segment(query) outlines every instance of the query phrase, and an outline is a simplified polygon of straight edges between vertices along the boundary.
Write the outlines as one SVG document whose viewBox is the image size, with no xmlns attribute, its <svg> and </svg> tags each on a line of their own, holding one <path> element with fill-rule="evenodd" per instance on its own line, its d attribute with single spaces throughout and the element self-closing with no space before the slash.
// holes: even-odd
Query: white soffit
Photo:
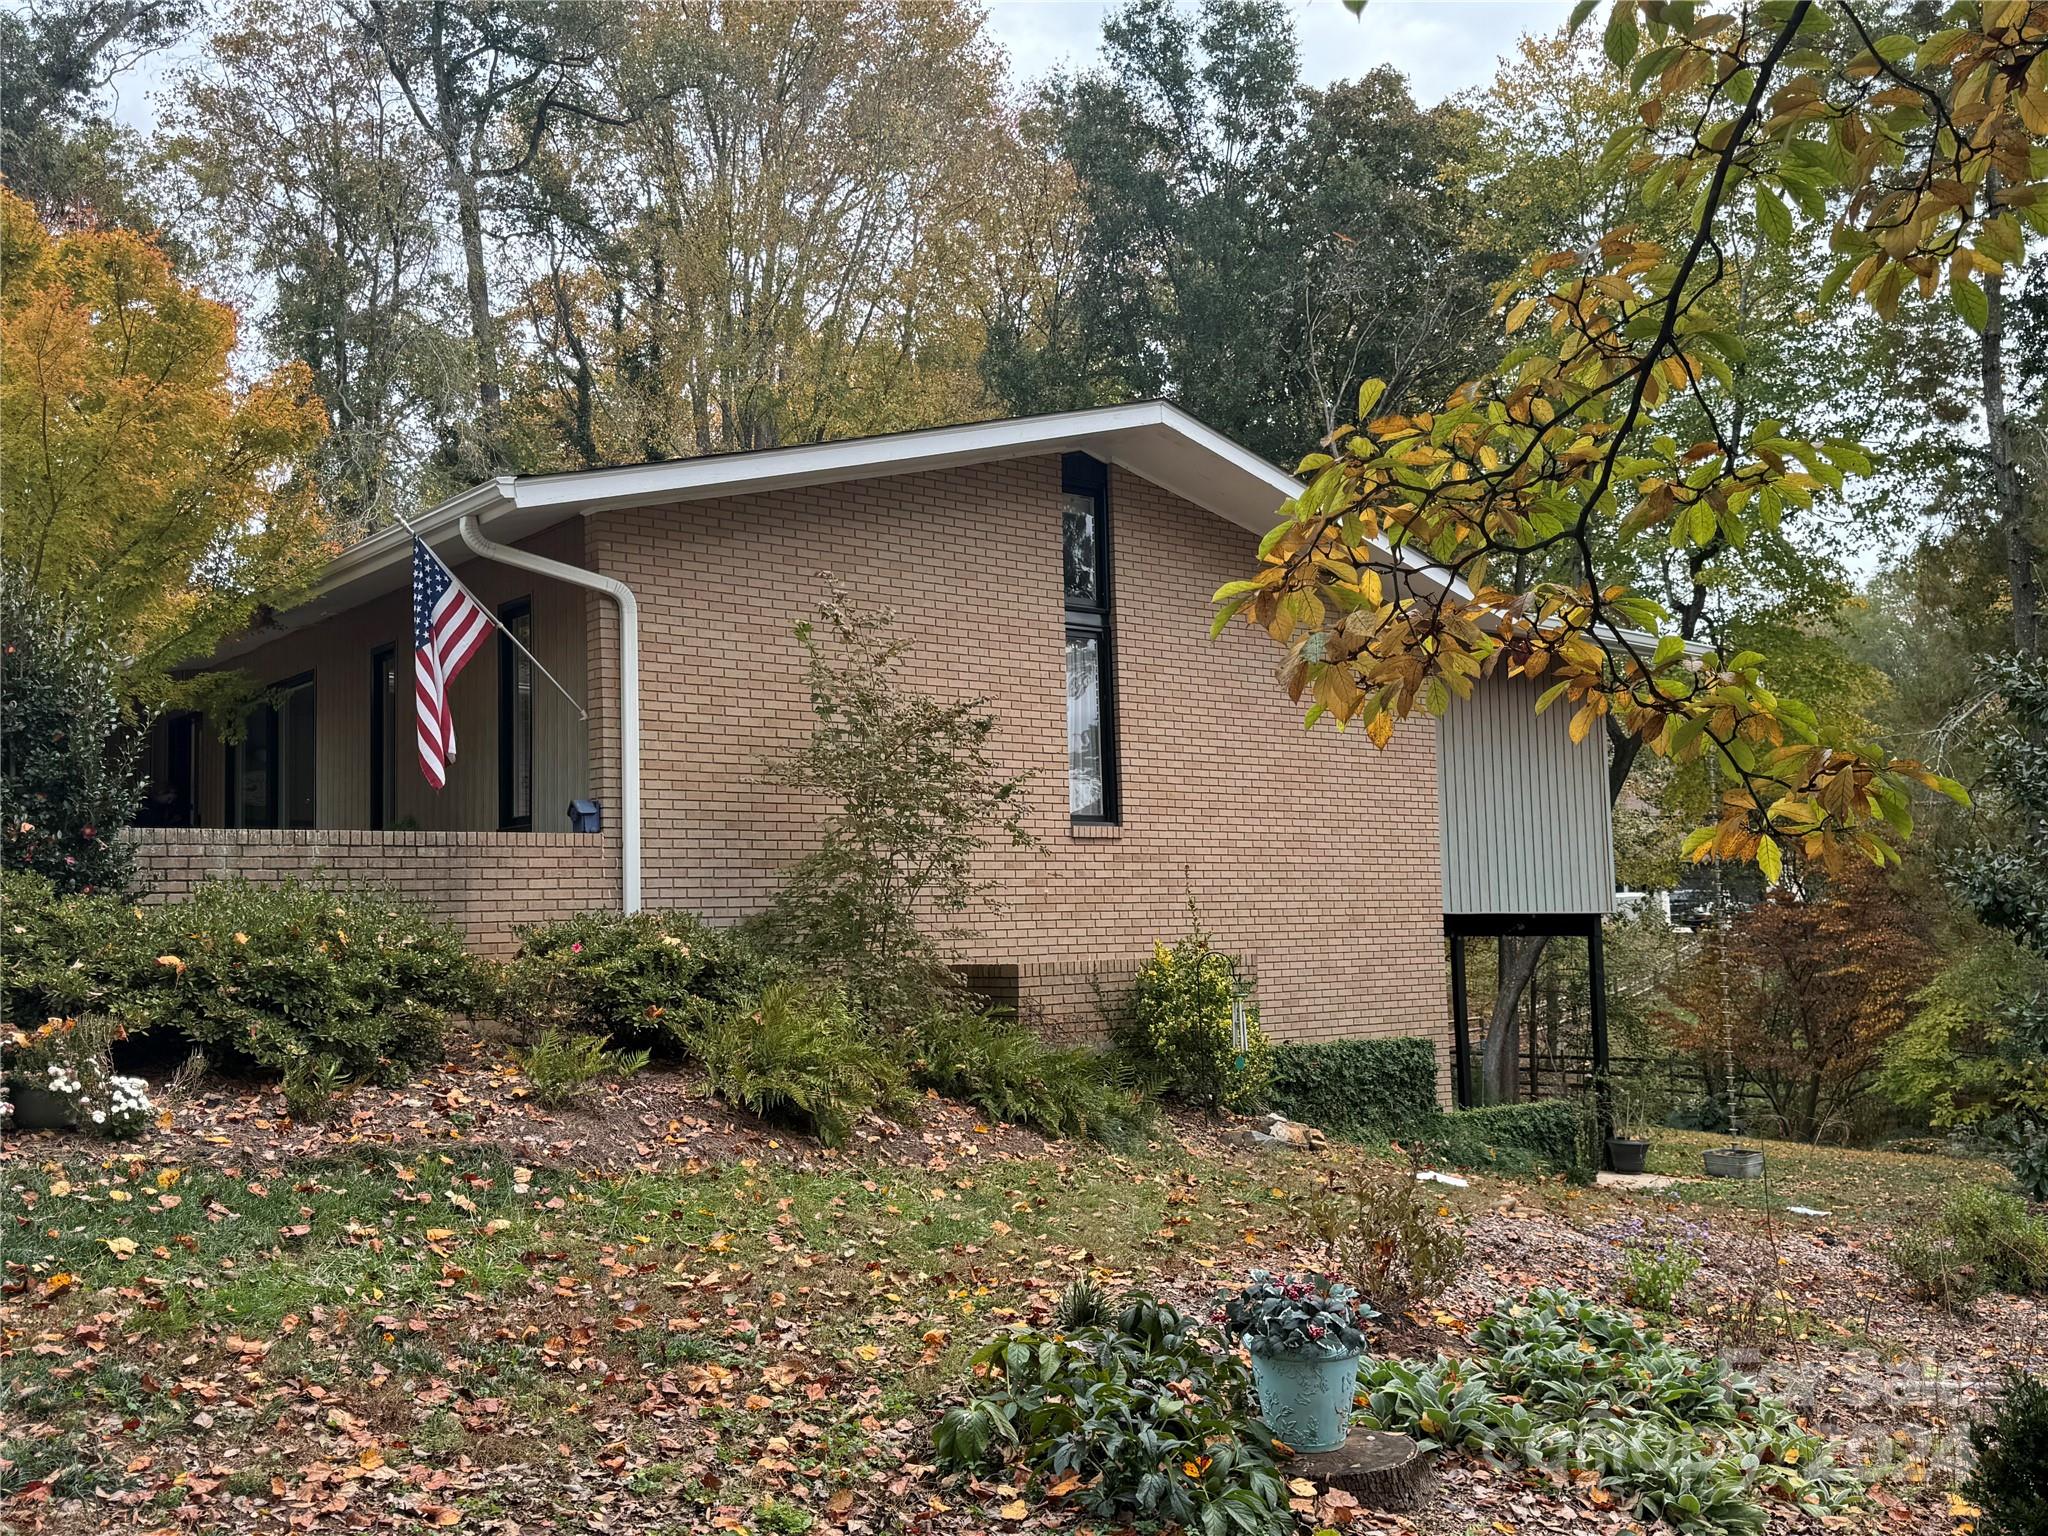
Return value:
<svg viewBox="0 0 2048 1536">
<path fill-rule="evenodd" d="M 471 558 L 455 531 L 462 514 L 474 513 L 490 538 L 515 543 L 573 516 L 960 467 L 971 464 L 1080 451 L 1125 469 L 1259 536 L 1273 527 L 1280 505 L 1299 491 L 1302 482 L 1168 403 L 1148 402 L 913 431 L 883 436 L 592 470 L 500 478 L 467 490 L 414 519 L 414 526 L 452 567 Z M 338 554 L 306 601 L 277 616 L 274 625 L 231 641 L 215 659 L 247 651 L 280 633 L 317 622 L 404 586 L 409 579 L 410 534 L 392 526 Z M 1429 562 L 1404 549 L 1404 564 L 1423 575 Z"/>
<path fill-rule="evenodd" d="M 1153 401 L 817 444 L 674 460 L 651 464 L 498 479 L 478 485 L 414 518 L 414 526 L 452 567 L 471 558 L 455 531 L 463 513 L 474 513 L 491 537 L 503 543 L 523 539 L 573 516 L 960 467 L 977 463 L 1077 451 L 1114 463 L 1261 536 L 1274 524 L 1279 506 L 1300 489 L 1300 482 L 1169 404 Z M 306 626 L 402 587 L 409 581 L 410 534 L 394 525 L 337 554 L 305 601 L 278 615 L 273 626 L 233 641 L 221 655 L 243 652 L 282 631 Z"/>
</svg>

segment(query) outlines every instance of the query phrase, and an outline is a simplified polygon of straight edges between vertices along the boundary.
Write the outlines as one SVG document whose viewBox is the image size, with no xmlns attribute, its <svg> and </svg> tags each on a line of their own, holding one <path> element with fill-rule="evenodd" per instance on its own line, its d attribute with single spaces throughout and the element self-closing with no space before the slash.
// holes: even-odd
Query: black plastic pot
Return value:
<svg viewBox="0 0 2048 1536">
<path fill-rule="evenodd" d="M 1608 1160 L 1611 1170 L 1617 1173 L 1635 1174 L 1644 1172 L 1650 1145 L 1648 1140 L 1617 1137 L 1610 1137 L 1606 1144 Z"/>
</svg>

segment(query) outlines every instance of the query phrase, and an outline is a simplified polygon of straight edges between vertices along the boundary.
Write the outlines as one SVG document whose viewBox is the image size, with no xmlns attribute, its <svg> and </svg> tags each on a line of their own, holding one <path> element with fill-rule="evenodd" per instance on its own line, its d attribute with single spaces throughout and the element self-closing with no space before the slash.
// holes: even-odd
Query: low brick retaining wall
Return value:
<svg viewBox="0 0 2048 1536">
<path fill-rule="evenodd" d="M 617 836 L 559 833 L 148 828 L 125 833 L 137 849 L 138 879 L 145 903 L 178 899 L 208 879 L 240 875 L 258 883 L 294 877 L 322 879 L 342 884 L 387 886 L 423 901 L 461 928 L 468 946 L 480 954 L 503 956 L 515 948 L 514 927 L 590 910 L 617 910 L 620 898 Z"/>
</svg>

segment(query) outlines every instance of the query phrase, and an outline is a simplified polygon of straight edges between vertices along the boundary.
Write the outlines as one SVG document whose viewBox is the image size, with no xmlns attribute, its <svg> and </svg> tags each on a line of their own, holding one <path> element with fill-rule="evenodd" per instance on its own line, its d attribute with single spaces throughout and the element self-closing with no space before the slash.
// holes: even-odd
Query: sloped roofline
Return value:
<svg viewBox="0 0 2048 1536">
<path fill-rule="evenodd" d="M 575 516 L 958 467 L 1060 452 L 1083 452 L 1125 469 L 1260 536 L 1273 526 L 1279 506 L 1302 489 L 1301 481 L 1168 402 L 1150 401 L 907 431 L 893 434 L 614 467 L 495 478 L 472 487 L 412 519 L 412 527 L 452 565 L 468 557 L 457 531 L 462 516 L 474 515 L 495 541 L 514 542 Z M 278 633 L 321 621 L 405 584 L 411 534 L 395 525 L 379 531 L 336 555 L 305 600 L 277 616 L 275 626 L 231 642 L 220 657 L 250 649 Z M 1429 562 L 1405 550 L 1402 563 L 1427 581 Z"/>
<path fill-rule="evenodd" d="M 1279 506 L 1302 490 L 1302 481 L 1168 402 L 1158 400 L 1000 419 L 827 442 L 593 469 L 498 477 L 472 487 L 412 519 L 412 527 L 452 566 L 470 557 L 457 530 L 468 514 L 496 541 L 512 543 L 579 515 L 931 471 L 1054 453 L 1082 452 L 1125 469 L 1261 537 L 1276 523 Z M 219 661 L 403 587 L 408 578 L 411 532 L 394 524 L 349 547 L 332 560 L 306 599 L 276 617 L 274 624 L 233 639 L 214 657 Z M 1447 572 L 1405 546 L 1398 561 L 1420 585 L 1442 589 Z"/>
</svg>

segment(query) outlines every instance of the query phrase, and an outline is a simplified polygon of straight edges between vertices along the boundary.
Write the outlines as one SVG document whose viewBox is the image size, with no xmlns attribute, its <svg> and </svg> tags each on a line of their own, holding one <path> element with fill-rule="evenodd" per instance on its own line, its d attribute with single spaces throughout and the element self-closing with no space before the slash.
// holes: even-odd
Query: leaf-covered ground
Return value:
<svg viewBox="0 0 2048 1536">
<path fill-rule="evenodd" d="M 675 1075 L 648 1074 L 582 1110 L 540 1113 L 491 1047 L 471 1044 L 414 1085 L 362 1091 L 328 1127 L 291 1125 L 275 1093 L 215 1082 L 174 1099 L 169 1125 L 125 1146 L 43 1135 L 11 1136 L 0 1163 L 6 1195 L 5 1293 L 0 1315 L 0 1509 L 22 1530 L 241 1531 L 998 1532 L 1078 1526 L 1028 1488 L 942 1477 L 931 1464 L 929 1426 L 974 1342 L 1012 1318 L 1040 1318 L 1078 1272 L 1200 1303 L 1253 1262 L 1286 1262 L 1313 1177 L 1330 1163 L 1389 1159 L 1385 1151 L 1259 1154 L 1191 1123 L 1126 1154 L 1051 1144 L 936 1103 L 919 1127 L 871 1126 L 844 1155 L 728 1114 Z M 1955 1179 L 1996 1179 L 1988 1164 L 1771 1147 L 1771 1189 L 1687 1182 L 1649 1196 L 1483 1176 L 1441 1198 L 1467 1224 L 1471 1258 L 1454 1292 L 1382 1331 L 1381 1349 L 1458 1352 L 1464 1325 L 1499 1297 L 1542 1282 L 1615 1297 L 1619 1219 L 1673 1213 L 1706 1223 L 1706 1263 L 1678 1326 L 1697 1348 L 1731 1350 L 1883 1477 L 1860 1524 L 1887 1531 L 1953 1532 L 1965 1519 L 1949 1492 L 1962 1426 L 2004 1358 L 2042 1360 L 2044 1308 L 1994 1297 L 1961 1323 L 1898 1298 L 1875 1244 L 1893 1224 L 1924 1218 Z M 1302 1493 L 1303 1517 L 1363 1532 L 1621 1530 L 1634 1524 L 1600 1494 L 1462 1460 L 1447 1465 L 1431 1507 L 1406 1518 Z M 1666 1172 L 1694 1167 L 1701 1138 L 1672 1137 L 1657 1149 Z M 1826 1219 L 1764 1214 L 1762 1199 L 1834 1211 Z"/>
</svg>

